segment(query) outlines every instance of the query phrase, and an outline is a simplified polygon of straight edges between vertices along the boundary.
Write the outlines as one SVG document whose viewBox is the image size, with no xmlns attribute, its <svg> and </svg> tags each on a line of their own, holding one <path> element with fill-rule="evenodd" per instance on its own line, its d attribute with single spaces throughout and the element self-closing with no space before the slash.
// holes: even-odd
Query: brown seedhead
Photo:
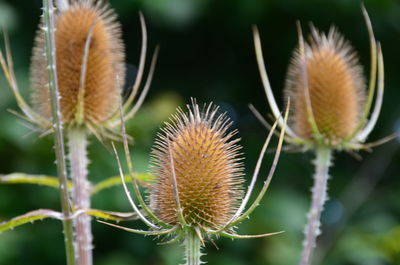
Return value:
<svg viewBox="0 0 400 265">
<path fill-rule="evenodd" d="M 333 27 L 327 35 L 317 31 L 314 27 L 310 27 L 312 32 L 308 42 L 304 46 L 304 55 L 296 48 L 288 72 L 285 90 L 286 96 L 291 98 L 294 106 L 291 111 L 290 120 L 293 129 L 298 136 L 307 139 L 312 139 L 314 135 L 310 123 L 310 118 L 307 109 L 307 93 L 309 93 L 310 103 L 315 122 L 321 136 L 329 142 L 334 143 L 341 141 L 353 133 L 359 124 L 366 97 L 365 92 L 365 83 L 362 68 L 359 64 L 357 56 L 353 49 Z"/>
<path fill-rule="evenodd" d="M 241 158 L 238 152 L 241 147 L 236 144 L 239 140 L 231 138 L 236 134 L 236 131 L 230 131 L 231 121 L 223 114 L 217 116 L 218 108 L 211 104 L 200 110 L 198 104 L 194 103 L 188 109 L 188 114 L 180 110 L 162 130 L 155 143 L 153 154 L 154 173 L 157 177 L 157 181 L 150 190 L 150 198 L 151 206 L 155 209 L 155 213 L 162 221 L 173 225 L 179 222 L 177 214 L 176 200 L 174 191 L 173 174 L 175 174 L 178 193 L 182 211 L 182 215 L 186 223 L 191 226 L 217 227 L 226 224 L 236 211 L 242 197 L 243 168 L 240 162 Z"/>
<path fill-rule="evenodd" d="M 113 11 L 100 1 L 88 0 L 73 0 L 67 9 L 58 11 L 55 16 L 55 23 L 56 61 L 58 82 L 59 86 L 62 117 L 65 123 L 88 123 L 96 125 L 106 120 L 117 111 L 122 84 L 120 80 L 124 80 L 125 73 L 124 58 L 124 49 L 121 38 L 120 26 Z M 38 30 L 33 51 L 31 68 L 32 96 L 32 102 L 38 112 L 46 118 L 51 118 L 51 112 L 48 85 L 47 64 L 45 53 L 45 43 L 43 30 Z M 82 71 L 86 60 L 85 71 Z"/>
</svg>

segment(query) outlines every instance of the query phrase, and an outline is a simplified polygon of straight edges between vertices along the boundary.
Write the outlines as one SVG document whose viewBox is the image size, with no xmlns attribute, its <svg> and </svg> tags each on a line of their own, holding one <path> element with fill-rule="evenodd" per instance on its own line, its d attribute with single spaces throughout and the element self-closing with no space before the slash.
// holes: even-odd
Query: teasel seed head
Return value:
<svg viewBox="0 0 400 265">
<path fill-rule="evenodd" d="M 117 150 L 113 144 L 113 149 L 115 154 L 123 187 L 129 202 L 137 215 L 151 230 L 147 231 L 129 228 L 105 222 L 102 223 L 133 233 L 156 236 L 167 235 L 173 238 L 162 244 L 168 244 L 182 240 L 186 248 L 186 256 L 187 264 L 202 264 L 200 258 L 202 254 L 201 249 L 207 239 L 212 240 L 213 236 L 221 236 L 234 239 L 266 237 L 282 233 L 282 231 L 255 235 L 239 235 L 234 231 L 237 225 L 247 219 L 260 203 L 270 184 L 278 162 L 282 147 L 289 112 L 290 102 L 286 108 L 278 143 L 271 167 L 262 188 L 250 206 L 247 205 L 253 193 L 265 154 L 278 122 L 274 123 L 263 145 L 250 182 L 245 194 L 242 189 L 243 181 L 243 169 L 241 161 L 240 147 L 237 143 L 239 139 L 234 139 L 236 132 L 230 130 L 231 122 L 224 114 L 218 115 L 218 108 L 212 104 L 206 105 L 201 110 L 193 98 L 192 105 L 188 107 L 188 111 L 184 112 L 180 109 L 165 125 L 161 132 L 157 136 L 152 154 L 152 163 L 155 180 L 148 185 L 149 198 L 150 204 L 146 203 L 139 189 L 133 168 L 123 118 L 121 110 L 121 123 L 125 155 L 127 159 L 129 173 L 132 178 L 133 189 L 139 203 L 139 207 L 129 192 Z"/>
<path fill-rule="evenodd" d="M 220 227 L 226 224 L 236 211 L 242 197 L 243 169 L 239 152 L 241 148 L 237 143 L 240 139 L 234 138 L 236 131 L 229 131 L 232 123 L 224 114 L 218 115 L 218 108 L 211 104 L 200 109 L 194 100 L 192 106 L 188 106 L 188 112 L 186 113 L 179 109 L 177 113 L 158 135 L 152 155 L 153 159 L 153 169 L 157 180 L 150 190 L 150 204 L 157 216 L 166 223 L 174 225 L 180 222 L 177 211 L 176 200 L 178 195 L 184 221 L 186 225 L 213 228 Z M 176 178 L 176 185 L 178 194 L 174 193 L 174 178 Z"/>
<path fill-rule="evenodd" d="M 113 11 L 100 1 L 92 0 L 72 0 L 66 8 L 58 11 L 55 16 L 55 25 L 56 61 L 58 82 L 61 99 L 61 111 L 63 122 L 69 124 L 87 124 L 96 125 L 105 121 L 118 110 L 118 102 L 120 97 L 122 84 L 119 80 L 124 80 L 125 73 L 124 58 L 124 48 L 121 38 L 120 26 Z M 39 114 L 49 119 L 51 115 L 48 85 L 47 64 L 45 53 L 45 47 L 44 32 L 39 29 L 36 36 L 31 65 L 32 103 Z"/>
<path fill-rule="evenodd" d="M 366 89 L 362 68 L 353 49 L 333 27 L 328 34 L 318 32 L 311 23 L 311 36 L 308 43 L 304 42 L 301 24 L 297 21 L 298 37 L 299 43 L 288 70 L 285 91 L 285 99 L 290 99 L 293 105 L 290 115 L 290 123 L 287 127 L 285 139 L 287 143 L 300 146 L 301 150 L 314 149 L 320 147 L 327 147 L 337 150 L 353 150 L 368 149 L 393 139 L 394 134 L 372 143 L 364 143 L 376 124 L 382 107 L 384 88 L 384 64 L 382 50 L 380 43 L 376 41 L 373 31 L 372 24 L 366 9 L 361 5 L 362 12 L 369 37 L 370 55 L 370 69 L 368 81 L 368 89 Z M 274 97 L 265 66 L 259 32 L 256 26 L 253 26 L 253 36 L 258 66 L 270 108 L 280 127 L 282 127 L 283 120 L 280 116 L 281 112 Z M 268 124 L 257 111 L 252 110 L 263 123 Z"/>
<path fill-rule="evenodd" d="M 121 88 L 125 79 L 124 48 L 122 43 L 120 26 L 112 9 L 102 0 L 57 0 L 57 10 L 50 0 L 51 6 L 49 10 L 44 12 L 35 40 L 31 63 L 31 81 L 32 91 L 31 95 L 32 107 L 24 99 L 20 91 L 15 75 L 10 45 L 7 35 L 4 31 L 5 53 L 0 50 L 0 66 L 22 113 L 15 113 L 33 125 L 33 129 L 43 135 L 53 133 L 56 121 L 52 119 L 51 112 L 55 111 L 54 106 L 60 105 L 55 114 L 65 125 L 66 129 L 79 127 L 94 135 L 101 141 L 105 138 L 113 140 L 121 140 L 121 133 L 117 130 L 121 125 L 118 108 L 120 102 L 125 122 L 135 115 L 142 105 L 150 88 L 154 74 L 159 51 L 159 45 L 154 49 L 146 79 L 143 84 L 146 65 L 147 43 L 147 29 L 143 14 L 139 12 L 141 35 L 141 47 L 136 78 L 123 103 L 121 97 Z M 55 91 L 56 96 L 50 98 L 48 90 Z"/>
<path fill-rule="evenodd" d="M 286 98 L 291 98 L 294 106 L 291 112 L 290 121 L 296 134 L 302 138 L 311 139 L 315 137 L 310 122 L 310 118 L 307 109 L 307 97 L 309 97 L 313 117 L 318 131 L 327 143 L 335 144 L 343 140 L 354 132 L 359 124 L 366 97 L 365 92 L 365 83 L 362 68 L 359 64 L 356 53 L 347 41 L 332 27 L 327 35 L 317 31 L 313 26 L 309 43 L 304 44 L 304 55 L 297 49 L 294 53 L 288 72 L 285 90 Z"/>
</svg>

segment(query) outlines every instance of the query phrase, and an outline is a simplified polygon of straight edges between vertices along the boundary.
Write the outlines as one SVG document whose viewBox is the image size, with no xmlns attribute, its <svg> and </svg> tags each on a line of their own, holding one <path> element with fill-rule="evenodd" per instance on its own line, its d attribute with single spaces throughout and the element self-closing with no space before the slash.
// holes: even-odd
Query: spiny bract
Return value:
<svg viewBox="0 0 400 265">
<path fill-rule="evenodd" d="M 225 225 L 233 215 L 237 209 L 242 196 L 243 170 L 238 151 L 241 147 L 236 144 L 240 139 L 231 139 L 237 131 L 228 131 L 232 122 L 223 114 L 217 116 L 218 108 L 211 104 L 205 107 L 200 111 L 198 105 L 194 102 L 192 106 L 188 106 L 188 114 L 180 110 L 162 130 L 158 135 L 153 152 L 153 167 L 157 180 L 150 190 L 150 202 L 157 216 L 163 221 L 170 224 L 178 224 L 176 201 L 173 186 L 173 174 L 175 173 L 179 197 L 185 221 L 189 226 L 202 226 L 214 228 Z"/>
<path fill-rule="evenodd" d="M 362 69 L 358 62 L 357 56 L 352 48 L 333 27 L 327 35 L 320 33 L 312 26 L 312 33 L 309 44 L 305 44 L 304 59 L 303 59 L 299 50 L 295 51 L 293 58 L 289 67 L 285 90 L 286 96 L 290 98 L 294 106 L 291 112 L 290 120 L 295 133 L 299 136 L 306 139 L 312 139 L 314 136 L 309 120 L 309 116 L 307 112 L 306 93 L 306 86 L 308 86 L 310 101 L 313 115 L 318 129 L 323 138 L 329 143 L 334 144 L 343 140 L 355 131 L 359 123 L 365 100 L 365 84 Z"/>
<path fill-rule="evenodd" d="M 92 0 L 72 0 L 66 10 L 60 10 L 56 13 L 55 20 L 56 63 L 58 74 L 58 81 L 61 100 L 61 109 L 63 121 L 67 123 L 88 123 L 96 125 L 104 121 L 117 111 L 122 84 L 119 80 L 124 80 L 125 73 L 124 58 L 124 49 L 121 39 L 120 25 L 116 21 L 114 12 L 100 1 Z M 31 64 L 32 102 L 40 114 L 47 118 L 51 118 L 51 110 L 48 85 L 47 63 L 45 53 L 45 43 L 43 30 L 39 29 L 35 41 Z M 79 103 L 80 82 L 83 77 L 82 72 L 86 43 L 91 29 L 92 31 L 86 66 L 85 82 L 82 88 L 83 94 L 83 101 Z M 82 114 L 78 112 L 78 107 L 82 107 Z"/>
</svg>

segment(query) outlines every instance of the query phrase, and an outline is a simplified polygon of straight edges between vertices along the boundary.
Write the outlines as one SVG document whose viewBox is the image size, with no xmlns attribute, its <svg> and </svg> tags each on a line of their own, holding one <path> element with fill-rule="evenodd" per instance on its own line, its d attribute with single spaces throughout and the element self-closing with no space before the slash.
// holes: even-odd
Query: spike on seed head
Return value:
<svg viewBox="0 0 400 265">
<path fill-rule="evenodd" d="M 286 96 L 291 98 L 294 106 L 291 112 L 290 120 L 297 135 L 303 138 L 310 139 L 314 137 L 312 129 L 310 125 L 307 109 L 306 90 L 305 84 L 307 83 L 312 112 L 318 129 L 321 135 L 328 143 L 335 144 L 350 135 L 355 131 L 360 119 L 365 99 L 365 83 L 362 68 L 359 64 L 357 56 L 348 42 L 332 27 L 327 35 L 319 32 L 312 27 L 312 32 L 309 43 L 305 44 L 304 51 L 304 58 L 298 48 L 295 52 L 288 70 L 285 90 Z M 305 81 L 304 74 L 307 78 Z"/>
<path fill-rule="evenodd" d="M 205 106 L 201 112 L 198 106 L 194 100 L 192 106 L 188 106 L 188 113 L 184 113 L 180 108 L 158 136 L 152 153 L 153 167 L 157 180 L 150 190 L 150 200 L 157 216 L 166 223 L 173 224 L 178 223 L 178 218 L 173 186 L 173 173 L 171 165 L 171 154 L 173 162 L 181 207 L 183 211 L 183 217 L 188 225 L 194 226 L 198 225 L 214 228 L 226 224 L 235 212 L 242 196 L 243 170 L 238 152 L 241 147 L 235 143 L 240 139 L 232 139 L 236 131 L 227 132 L 232 122 L 223 114 L 217 116 L 218 108 L 211 104 Z"/>
<path fill-rule="evenodd" d="M 87 59 L 85 81 L 83 88 L 83 121 L 95 124 L 101 123 L 111 116 L 117 109 L 122 84 L 117 81 L 117 77 L 123 80 L 125 75 L 124 60 L 124 48 L 122 43 L 119 23 L 115 21 L 116 16 L 102 1 L 90 0 L 72 0 L 68 8 L 56 13 L 55 20 L 56 64 L 61 103 L 62 118 L 65 123 L 73 123 L 78 109 L 78 97 L 80 89 L 81 73 L 86 42 L 92 29 L 92 34 Z M 45 43 L 43 31 L 38 30 L 33 51 L 31 67 L 32 99 L 33 104 L 38 111 L 47 118 L 51 117 L 51 110 L 49 98 L 49 92 L 46 86 L 48 82 L 47 69 L 47 62 L 45 56 Z"/>
</svg>

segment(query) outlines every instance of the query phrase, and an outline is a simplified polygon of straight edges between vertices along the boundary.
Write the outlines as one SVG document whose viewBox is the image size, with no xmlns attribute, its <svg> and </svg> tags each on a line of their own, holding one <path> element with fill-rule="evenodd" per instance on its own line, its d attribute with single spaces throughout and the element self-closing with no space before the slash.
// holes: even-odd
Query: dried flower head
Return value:
<svg viewBox="0 0 400 265">
<path fill-rule="evenodd" d="M 83 123 L 98 124 L 105 121 L 113 115 L 117 109 L 122 83 L 117 79 L 124 80 L 125 72 L 124 58 L 125 54 L 121 36 L 120 24 L 116 20 L 116 16 L 113 11 L 105 6 L 99 1 L 72 1 L 67 9 L 57 12 L 55 18 L 55 29 L 56 59 L 62 118 L 65 123 Z M 32 102 L 35 109 L 48 120 L 51 116 L 50 96 L 48 87 L 47 62 L 45 55 L 45 39 L 43 30 L 38 30 L 33 51 L 31 68 Z"/>
<path fill-rule="evenodd" d="M 107 223 L 112 226 L 131 232 L 149 235 L 172 235 L 173 239 L 166 243 L 170 243 L 184 239 L 188 264 L 201 264 L 199 263 L 190 263 L 189 259 L 193 258 L 196 262 L 200 262 L 200 248 L 204 243 L 203 238 L 214 235 L 232 238 L 247 238 L 269 236 L 277 233 L 254 235 L 237 235 L 233 229 L 241 222 L 246 219 L 259 204 L 271 181 L 281 150 L 286 122 L 288 117 L 288 108 L 286 111 L 283 125 L 273 163 L 263 187 L 251 206 L 246 210 L 247 204 L 252 194 L 266 149 L 277 125 L 277 121 L 273 126 L 263 146 L 248 189 L 245 195 L 242 191 L 243 176 L 243 169 L 239 152 L 240 147 L 237 143 L 240 139 L 234 139 L 235 130 L 230 131 L 231 121 L 223 114 L 218 115 L 218 108 L 212 104 L 205 105 L 201 110 L 194 99 L 186 112 L 180 109 L 165 126 L 157 137 L 153 151 L 153 168 L 156 180 L 149 186 L 149 207 L 140 192 L 130 160 L 128 158 L 128 167 L 132 178 L 135 194 L 143 210 L 139 208 L 131 197 L 124 181 L 124 176 L 118 156 L 114 148 L 120 170 L 120 174 L 126 194 L 138 217 L 152 229 L 151 231 L 138 230 Z M 130 157 L 128 145 L 124 126 L 122 121 L 125 152 L 126 157 Z"/>
<path fill-rule="evenodd" d="M 165 222 L 173 225 L 179 222 L 176 210 L 173 186 L 173 174 L 175 174 L 178 192 L 185 222 L 189 225 L 199 225 L 209 227 L 218 227 L 226 223 L 232 216 L 237 209 L 242 195 L 243 169 L 240 162 L 241 158 L 238 152 L 241 147 L 236 144 L 240 139 L 232 139 L 237 131 L 227 132 L 232 123 L 224 114 L 217 117 L 217 109 L 211 105 L 201 111 L 195 104 L 187 115 L 181 109 L 173 118 L 172 122 L 167 124 L 163 130 L 163 133 L 158 135 L 153 153 L 154 172 L 158 182 L 150 189 L 150 201 L 156 215 Z"/>
<path fill-rule="evenodd" d="M 353 49 L 333 27 L 329 32 L 328 35 L 318 32 L 313 26 L 309 44 L 306 43 L 304 49 L 304 55 L 298 50 L 295 51 L 291 63 L 289 67 L 285 90 L 286 98 L 291 98 L 293 102 L 293 107 L 289 119 L 296 134 L 302 138 L 311 139 L 314 137 L 312 129 L 310 125 L 307 110 L 307 105 L 305 97 L 306 93 L 309 93 L 310 103 L 317 128 L 322 136 L 329 142 L 333 144 L 341 141 L 353 133 L 359 123 L 362 113 L 366 96 L 365 93 L 365 84 L 361 66 L 359 65 L 357 56 Z"/>
<path fill-rule="evenodd" d="M 327 146 L 334 149 L 356 149 L 369 148 L 376 143 L 364 144 L 367 137 L 375 125 L 381 109 L 384 85 L 384 74 L 383 59 L 380 45 L 375 40 L 370 20 L 364 6 L 362 9 L 369 35 L 371 51 L 371 66 L 368 91 L 366 91 L 362 68 L 358 61 L 356 53 L 350 45 L 338 32 L 333 26 L 327 34 L 320 32 L 312 26 L 310 39 L 308 43 L 304 43 L 300 22 L 298 26 L 299 44 L 295 51 L 289 67 L 286 81 L 285 96 L 291 99 L 294 106 L 290 114 L 290 125 L 287 129 L 286 142 L 303 145 L 307 148 L 313 148 L 317 146 Z M 279 111 L 268 80 L 263 59 L 259 34 L 255 26 L 253 30 L 257 60 L 268 101 L 275 117 L 279 120 Z M 376 89 L 376 95 L 375 104 L 372 112 L 370 112 Z"/>
<path fill-rule="evenodd" d="M 125 78 L 124 47 L 122 42 L 120 25 L 113 10 L 101 0 L 71 0 L 67 1 L 59 1 L 60 7 L 51 11 L 53 18 L 49 28 L 42 21 L 36 36 L 32 57 L 31 68 L 32 101 L 33 107 L 26 103 L 20 93 L 14 73 L 11 53 L 6 34 L 5 37 L 6 55 L 0 54 L 0 64 L 11 88 L 23 113 L 24 118 L 49 134 L 53 130 L 51 114 L 52 110 L 51 102 L 56 99 L 50 98 L 49 83 L 55 83 L 60 96 L 60 113 L 56 114 L 62 117 L 62 121 L 70 127 L 80 126 L 95 134 L 98 138 L 105 137 L 116 139 L 118 134 L 114 129 L 120 125 L 120 119 L 118 113 L 118 105 L 121 100 L 122 86 Z M 142 33 L 142 46 L 137 76 L 131 91 L 123 105 L 123 113 L 126 120 L 132 118 L 142 104 L 151 84 L 159 48 L 155 50 L 146 82 L 140 95 L 137 95 L 142 81 L 146 58 L 147 32 L 143 16 L 141 13 L 140 18 Z M 46 46 L 46 31 L 55 41 L 52 50 Z M 56 57 L 54 65 L 49 65 L 48 56 Z M 48 69 L 54 69 L 55 77 L 49 78 Z"/>
</svg>

